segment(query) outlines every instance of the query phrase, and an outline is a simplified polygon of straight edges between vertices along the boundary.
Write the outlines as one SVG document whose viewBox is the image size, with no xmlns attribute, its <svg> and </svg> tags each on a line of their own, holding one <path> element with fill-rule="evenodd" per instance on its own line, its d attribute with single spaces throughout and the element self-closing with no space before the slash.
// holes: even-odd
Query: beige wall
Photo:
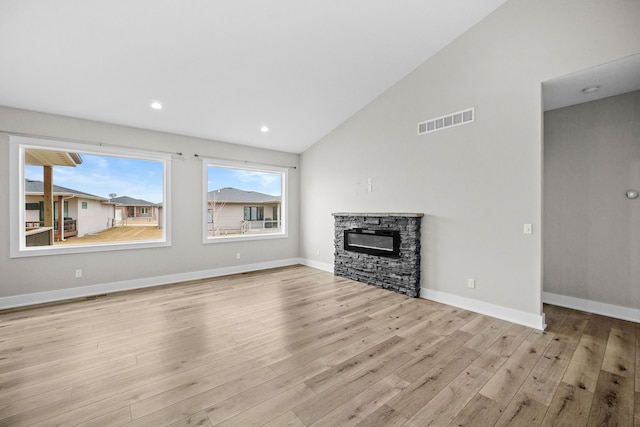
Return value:
<svg viewBox="0 0 640 427">
<path fill-rule="evenodd" d="M 225 204 L 221 209 L 219 206 L 215 209 L 218 209 L 217 216 L 217 222 L 214 217 L 215 224 L 209 224 L 210 230 L 215 232 L 214 227 L 224 234 L 225 232 L 232 233 L 238 233 L 241 228 L 241 224 L 244 217 L 244 209 L 243 205 L 231 204 Z"/>
<path fill-rule="evenodd" d="M 0 106 L 0 129 L 12 132 L 128 146 L 137 149 L 159 150 L 184 153 L 183 158 L 172 160 L 172 247 L 19 258 L 10 258 L 9 239 L 4 239 L 0 247 L 0 297 L 21 295 L 39 292 L 165 276 L 175 274 L 212 270 L 218 268 L 296 258 L 298 254 L 298 224 L 299 210 L 297 169 L 289 172 L 289 211 L 291 220 L 288 238 L 281 239 L 202 245 L 203 204 L 202 163 L 194 154 L 213 158 L 217 157 L 260 163 L 298 166 L 299 156 L 297 155 L 151 131 L 8 108 Z M 0 235 L 9 236 L 9 136 L 0 132 Z M 83 269 L 83 278 L 74 278 L 75 269 Z M 242 252 L 242 260 L 235 259 L 238 252 Z M 101 224 L 106 219 L 103 214 L 99 219 Z"/>
<path fill-rule="evenodd" d="M 73 199 L 69 201 L 69 212 L 71 215 L 71 205 L 74 204 L 74 215 L 70 216 L 77 219 L 77 228 L 78 236 L 94 233 L 110 228 L 114 217 L 113 205 L 107 205 L 95 200 Z M 82 202 L 87 201 L 87 209 L 82 209 Z"/>
<path fill-rule="evenodd" d="M 301 159 L 301 257 L 328 264 L 333 264 L 333 227 L 332 212 L 365 211 L 423 212 L 422 271 L 422 288 L 493 304 L 536 315 L 541 313 L 541 267 L 542 134 L 541 81 L 640 52 L 640 2 L 624 0 L 603 1 L 597 0 L 511 0 L 444 49 L 305 152 Z M 476 123 L 421 136 L 417 136 L 417 124 L 421 121 L 475 106 Z M 522 235 L 524 223 L 533 223 L 534 235 Z M 476 289 L 467 288 L 468 278 L 476 278 Z M 367 178 L 373 179 L 373 192 L 367 192 Z"/>
<path fill-rule="evenodd" d="M 555 110 L 545 113 L 544 234 L 544 291 L 567 296 L 632 308 L 640 309 L 640 199 L 631 200 L 624 197 L 628 189 L 640 190 L 640 90 L 631 93 Z"/>
<path fill-rule="evenodd" d="M 77 199 L 69 199 L 67 200 L 68 204 L 68 216 L 74 219 L 78 219 L 78 212 L 81 208 L 81 200 Z"/>
</svg>

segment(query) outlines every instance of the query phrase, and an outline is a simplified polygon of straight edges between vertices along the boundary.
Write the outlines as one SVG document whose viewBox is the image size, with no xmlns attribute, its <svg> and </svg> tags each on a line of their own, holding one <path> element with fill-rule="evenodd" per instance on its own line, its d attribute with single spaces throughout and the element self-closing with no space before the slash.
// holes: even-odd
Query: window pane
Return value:
<svg viewBox="0 0 640 427">
<path fill-rule="evenodd" d="M 54 220 L 55 221 L 57 221 L 59 217 L 59 203 L 56 201 L 53 206 Z M 69 202 L 65 201 L 64 200 L 63 207 L 63 218 L 68 218 L 69 216 Z"/>
<path fill-rule="evenodd" d="M 211 212 L 212 221 L 207 224 L 206 235 L 208 239 L 236 237 L 246 237 L 273 234 L 283 234 L 285 224 L 281 218 L 265 218 L 265 212 L 279 212 L 282 217 L 283 207 L 283 194 L 286 172 L 272 170 L 281 168 L 249 168 L 208 164 L 206 168 L 207 174 L 206 210 Z"/>
<path fill-rule="evenodd" d="M 36 211 L 24 209 L 23 215 L 26 224 L 21 247 L 28 248 L 47 246 L 52 249 L 63 247 L 67 248 L 78 245 L 91 246 L 117 243 L 166 242 L 164 230 L 162 226 L 165 164 L 163 160 L 145 159 L 78 151 L 64 150 L 30 145 L 23 147 L 23 177 L 22 206 L 39 206 L 38 221 L 32 219 Z M 59 218 L 59 202 L 63 202 L 63 218 Z"/>
</svg>

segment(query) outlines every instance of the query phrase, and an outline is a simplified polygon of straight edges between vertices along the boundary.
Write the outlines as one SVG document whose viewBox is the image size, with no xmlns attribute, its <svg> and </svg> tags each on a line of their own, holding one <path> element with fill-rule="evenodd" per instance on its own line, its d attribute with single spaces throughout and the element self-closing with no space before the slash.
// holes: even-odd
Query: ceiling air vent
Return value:
<svg viewBox="0 0 640 427">
<path fill-rule="evenodd" d="M 475 118 L 474 108 L 470 108 L 465 110 L 453 113 L 418 123 L 418 135 L 429 133 L 473 122 Z"/>
</svg>

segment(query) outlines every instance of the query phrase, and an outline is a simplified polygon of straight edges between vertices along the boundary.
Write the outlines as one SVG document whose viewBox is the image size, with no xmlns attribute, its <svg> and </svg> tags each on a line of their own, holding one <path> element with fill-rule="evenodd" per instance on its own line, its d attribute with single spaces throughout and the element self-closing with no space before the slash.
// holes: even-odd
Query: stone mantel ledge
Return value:
<svg viewBox="0 0 640 427">
<path fill-rule="evenodd" d="M 425 213 L 403 213 L 383 212 L 379 213 L 345 212 L 340 212 L 336 213 L 332 213 L 333 216 L 337 216 L 344 217 L 342 216 L 365 217 L 408 217 L 406 218 L 413 217 L 423 217 Z"/>
</svg>

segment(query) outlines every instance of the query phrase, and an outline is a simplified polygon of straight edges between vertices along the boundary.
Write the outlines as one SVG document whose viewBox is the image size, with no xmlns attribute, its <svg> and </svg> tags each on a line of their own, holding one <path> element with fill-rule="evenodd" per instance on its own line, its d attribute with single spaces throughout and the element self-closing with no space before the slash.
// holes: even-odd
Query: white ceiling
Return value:
<svg viewBox="0 0 640 427">
<path fill-rule="evenodd" d="M 297 153 L 302 152 L 476 23 L 501 5 L 505 0 L 205 0 L 116 0 L 98 1 L 76 0 L 1 0 L 0 13 L 0 105 L 78 117 Z M 157 99 L 165 108 L 154 112 L 148 105 Z M 259 129 L 264 124 L 272 130 L 264 135 Z"/>
<path fill-rule="evenodd" d="M 544 111 L 546 111 L 596 100 L 633 91 L 640 90 L 640 54 L 638 54 L 576 72 L 547 81 L 543 83 L 543 97 Z M 598 92 L 586 94 L 581 90 L 591 86 L 599 86 Z"/>
</svg>

